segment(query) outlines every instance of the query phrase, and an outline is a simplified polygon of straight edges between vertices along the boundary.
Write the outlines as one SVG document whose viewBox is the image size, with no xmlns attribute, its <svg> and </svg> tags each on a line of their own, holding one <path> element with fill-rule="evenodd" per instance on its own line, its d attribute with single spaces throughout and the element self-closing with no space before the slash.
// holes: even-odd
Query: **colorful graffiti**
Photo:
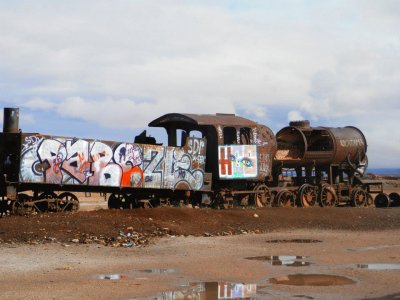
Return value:
<svg viewBox="0 0 400 300">
<path fill-rule="evenodd" d="M 257 145 L 225 145 L 223 146 L 219 146 L 218 151 L 219 171 L 219 175 L 221 179 L 241 178 L 252 178 L 257 176 Z"/>
<path fill-rule="evenodd" d="M 144 188 L 201 190 L 204 180 L 205 154 L 205 139 L 189 137 L 184 147 L 169 147 L 154 145 L 127 143 L 117 143 L 58 137 L 49 137 L 38 135 L 25 136 L 21 151 L 20 178 L 21 182 L 60 184 L 76 184 L 98 186 L 112 186 Z"/>
</svg>

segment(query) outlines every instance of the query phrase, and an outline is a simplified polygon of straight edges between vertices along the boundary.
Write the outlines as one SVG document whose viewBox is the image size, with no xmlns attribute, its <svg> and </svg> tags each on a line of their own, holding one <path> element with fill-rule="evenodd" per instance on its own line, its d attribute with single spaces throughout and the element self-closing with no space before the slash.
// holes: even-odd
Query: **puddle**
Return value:
<svg viewBox="0 0 400 300">
<path fill-rule="evenodd" d="M 123 277 L 119 274 L 101 274 L 96 276 L 96 279 L 107 280 L 118 280 L 122 278 Z"/>
<path fill-rule="evenodd" d="M 355 284 L 355 281 L 346 277 L 333 275 L 315 274 L 293 274 L 295 275 L 290 275 L 282 277 L 278 277 L 269 279 L 269 282 L 275 284 L 291 285 L 300 286 L 331 286 L 344 285 Z"/>
<path fill-rule="evenodd" d="M 399 248 L 400 246 L 400 245 L 396 244 L 398 245 L 383 245 L 371 246 L 359 248 L 350 248 L 346 250 L 351 251 L 360 251 L 358 252 L 366 251 L 370 251 L 381 250 L 391 248 Z"/>
<path fill-rule="evenodd" d="M 297 267 L 308 266 L 312 263 L 304 261 L 303 260 L 308 257 L 302 256 L 259 256 L 255 257 L 246 257 L 246 259 L 251 260 L 267 261 L 271 263 L 271 265 L 278 266 L 284 266 Z"/>
<path fill-rule="evenodd" d="M 278 239 L 274 240 L 268 240 L 265 242 L 270 243 L 318 243 L 322 242 L 321 240 L 309 239 Z"/>
<path fill-rule="evenodd" d="M 190 299 L 255 299 L 257 292 L 257 284 L 232 283 L 222 282 L 205 282 L 201 283 L 186 283 L 182 285 L 189 287 L 185 289 L 178 291 L 169 291 L 160 293 L 155 296 L 151 297 L 151 299 Z"/>
<path fill-rule="evenodd" d="M 135 270 L 132 272 L 137 273 L 154 274 L 166 274 L 173 273 L 177 271 L 176 269 L 143 269 L 141 270 Z"/>
<path fill-rule="evenodd" d="M 145 269 L 141 270 L 134 270 L 133 273 L 148 274 L 168 274 L 176 272 L 176 270 L 174 269 Z M 96 279 L 107 280 L 119 280 L 125 277 L 132 277 L 132 273 L 127 274 L 123 275 L 117 273 L 111 274 L 102 274 L 96 275 Z M 135 279 L 142 279 L 144 280 L 149 278 L 143 277 L 135 277 Z"/>
<path fill-rule="evenodd" d="M 370 264 L 357 264 L 357 268 L 375 270 L 400 270 L 400 264 L 395 264 L 387 263 L 389 264 L 383 263 L 374 263 Z"/>
</svg>

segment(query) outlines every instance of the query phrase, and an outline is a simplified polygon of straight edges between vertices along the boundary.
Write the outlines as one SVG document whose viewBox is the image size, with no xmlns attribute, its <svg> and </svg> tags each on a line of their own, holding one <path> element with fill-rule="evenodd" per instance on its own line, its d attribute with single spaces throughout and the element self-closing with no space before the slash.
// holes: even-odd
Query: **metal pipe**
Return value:
<svg viewBox="0 0 400 300">
<path fill-rule="evenodd" d="M 4 108 L 3 128 L 3 132 L 6 133 L 18 133 L 19 131 L 19 108 Z"/>
</svg>

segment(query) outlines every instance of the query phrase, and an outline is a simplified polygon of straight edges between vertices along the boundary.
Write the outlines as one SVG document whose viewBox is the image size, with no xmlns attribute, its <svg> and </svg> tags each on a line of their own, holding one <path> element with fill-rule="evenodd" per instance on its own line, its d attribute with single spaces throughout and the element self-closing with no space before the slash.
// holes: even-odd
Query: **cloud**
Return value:
<svg viewBox="0 0 400 300">
<path fill-rule="evenodd" d="M 28 109 L 33 118 L 42 119 L 38 114 L 55 113 L 61 119 L 75 119 L 97 128 L 139 128 L 160 115 L 171 112 L 210 113 L 220 112 L 241 114 L 267 123 L 286 124 L 288 118 L 310 119 L 315 124 L 340 126 L 344 123 L 368 129 L 372 111 L 384 126 L 393 124 L 383 117 L 391 113 L 400 115 L 400 32 L 400 10 L 398 1 L 385 0 L 379 1 L 253 1 L 249 2 L 229 1 L 157 1 L 114 1 L 97 0 L 56 2 L 47 0 L 0 2 L 0 89 L 0 104 L 16 103 Z M 391 157 L 395 157 L 393 145 L 372 129 L 371 144 L 391 149 Z M 394 140 L 399 139 L 399 134 L 394 133 Z"/>
<path fill-rule="evenodd" d="M 297 111 L 289 111 L 288 115 L 288 119 L 289 123 L 291 121 L 297 121 L 306 119 L 301 115 L 301 113 Z"/>
</svg>

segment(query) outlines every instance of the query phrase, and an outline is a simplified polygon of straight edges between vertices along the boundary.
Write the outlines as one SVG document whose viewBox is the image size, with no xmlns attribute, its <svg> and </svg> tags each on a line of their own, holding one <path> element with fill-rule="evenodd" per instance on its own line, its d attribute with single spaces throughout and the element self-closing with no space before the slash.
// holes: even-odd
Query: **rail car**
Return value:
<svg viewBox="0 0 400 300">
<path fill-rule="evenodd" d="M 75 192 L 100 192 L 108 195 L 108 207 L 120 209 L 165 204 L 176 204 L 183 201 L 198 205 L 208 205 L 220 207 L 230 207 L 235 205 L 274 206 L 335 206 L 341 204 L 363 206 L 371 204 L 371 193 L 382 193 L 382 184 L 361 179 L 367 165 L 367 142 L 361 131 L 354 127 L 333 128 L 321 127 L 311 127 L 307 121 L 293 122 L 275 134 L 266 126 L 233 114 L 220 114 L 210 115 L 169 113 L 149 122 L 148 126 L 165 128 L 168 139 L 167 145 L 159 144 L 155 138 L 147 136 L 145 131 L 135 137 L 133 142 L 120 142 L 45 135 L 37 133 L 26 133 L 19 130 L 19 108 L 4 108 L 3 132 L 0 136 L 0 170 L 3 175 L 0 179 L 0 213 L 36 211 L 62 211 L 77 210 L 80 204 Z"/>
</svg>

